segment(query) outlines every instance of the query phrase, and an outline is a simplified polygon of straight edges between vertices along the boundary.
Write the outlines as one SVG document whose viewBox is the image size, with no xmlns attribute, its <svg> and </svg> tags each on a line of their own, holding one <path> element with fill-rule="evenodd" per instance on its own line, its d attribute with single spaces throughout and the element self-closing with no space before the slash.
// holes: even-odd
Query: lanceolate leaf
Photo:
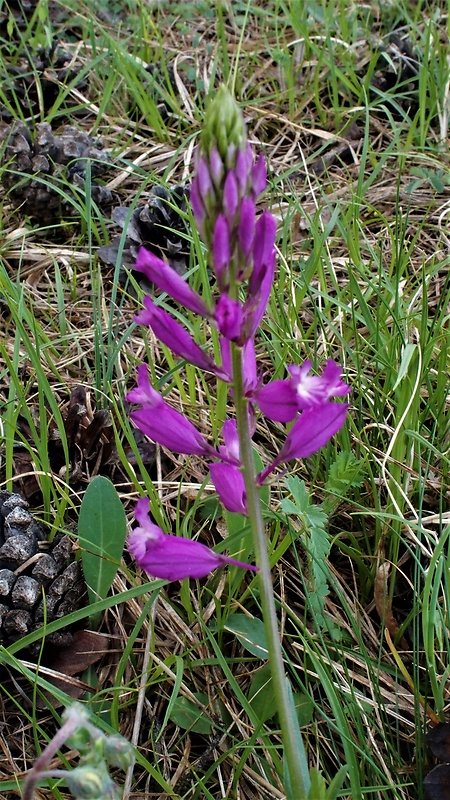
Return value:
<svg viewBox="0 0 450 800">
<path fill-rule="evenodd" d="M 123 551 L 126 534 L 126 518 L 124 509 L 114 485 L 106 477 L 98 476 L 92 480 L 87 489 L 82 502 L 79 515 L 78 532 L 79 541 L 82 549 L 82 561 L 84 574 L 88 589 L 90 604 L 105 598 L 111 586 L 117 571 Z"/>
<path fill-rule="evenodd" d="M 263 660 L 267 660 L 268 654 L 264 624 L 261 619 L 254 617 L 248 617 L 246 614 L 234 613 L 228 619 L 224 627 L 228 631 L 234 633 L 243 646 L 253 655 Z"/>
</svg>

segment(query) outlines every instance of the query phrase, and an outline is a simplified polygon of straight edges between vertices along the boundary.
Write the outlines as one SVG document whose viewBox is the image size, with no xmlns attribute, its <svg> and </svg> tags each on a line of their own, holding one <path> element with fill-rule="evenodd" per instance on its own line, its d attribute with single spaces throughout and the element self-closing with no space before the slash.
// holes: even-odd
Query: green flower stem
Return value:
<svg viewBox="0 0 450 800">
<path fill-rule="evenodd" d="M 47 769 L 52 759 L 65 742 L 80 726 L 80 721 L 76 714 L 69 716 L 69 717 L 37 759 L 31 769 L 28 773 L 23 785 L 22 792 L 22 800 L 34 800 L 35 794 L 35 789 L 40 780 L 50 777 L 64 777 L 67 773 L 57 770 L 48 771 Z"/>
<path fill-rule="evenodd" d="M 293 706 L 290 701 L 284 668 L 270 566 L 259 489 L 256 483 L 256 472 L 253 457 L 248 410 L 248 402 L 244 396 L 243 383 L 242 350 L 232 343 L 231 348 L 235 410 L 240 449 L 240 453 L 246 490 L 248 511 L 252 533 L 256 560 L 259 570 L 260 593 L 275 700 L 281 729 L 284 753 L 290 778 L 291 787 L 295 787 L 295 800 L 307 800 L 307 794 L 302 766 L 306 763 L 305 754 L 298 750 L 298 723 L 294 716 Z"/>
</svg>

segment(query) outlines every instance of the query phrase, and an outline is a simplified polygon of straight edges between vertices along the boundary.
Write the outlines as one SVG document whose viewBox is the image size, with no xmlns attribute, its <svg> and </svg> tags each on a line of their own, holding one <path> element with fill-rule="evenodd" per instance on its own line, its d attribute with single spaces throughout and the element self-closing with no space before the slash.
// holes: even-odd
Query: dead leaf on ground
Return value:
<svg viewBox="0 0 450 800">
<path fill-rule="evenodd" d="M 435 757 L 442 761 L 450 762 L 450 723 L 440 723 L 428 731 L 426 739 L 428 746 Z"/>
<path fill-rule="evenodd" d="M 450 764 L 443 764 L 436 767 L 427 775 L 424 781 L 425 796 L 426 800 L 450 800 Z"/>
<path fill-rule="evenodd" d="M 374 586 L 374 600 L 376 609 L 382 622 L 387 629 L 393 640 L 399 631 L 399 625 L 394 615 L 389 601 L 388 584 L 388 580 L 390 569 L 390 564 L 385 561 L 378 565 L 375 577 Z M 408 645 L 406 639 L 402 637 L 400 645 L 403 650 L 408 650 Z"/>
</svg>

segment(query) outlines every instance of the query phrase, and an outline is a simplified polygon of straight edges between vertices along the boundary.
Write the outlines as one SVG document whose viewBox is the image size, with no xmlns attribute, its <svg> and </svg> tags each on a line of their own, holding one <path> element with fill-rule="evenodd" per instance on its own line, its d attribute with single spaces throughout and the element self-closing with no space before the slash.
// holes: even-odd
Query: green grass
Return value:
<svg viewBox="0 0 450 800">
<path fill-rule="evenodd" d="M 287 673 L 293 690 L 310 704 L 301 725 L 310 761 L 330 783 L 342 765 L 346 765 L 345 781 L 336 796 L 380 800 L 422 800 L 424 777 L 434 764 L 424 739 L 429 722 L 446 719 L 449 661 L 448 426 L 449 327 L 448 184 L 448 9 L 446 4 L 406 3 L 350 5 L 343 0 L 128 4 L 102 3 L 95 12 L 71 1 L 54 7 L 41 1 L 25 26 L 2 26 L 3 105 L 28 124 L 74 125 L 102 138 L 113 159 L 109 178 L 115 205 L 141 206 L 156 183 L 172 186 L 192 176 L 192 153 L 209 99 L 222 79 L 232 86 L 246 116 L 251 141 L 268 159 L 270 182 L 262 202 L 279 218 L 277 283 L 257 343 L 264 380 L 285 375 L 285 366 L 309 358 L 318 370 L 329 357 L 341 362 L 352 389 L 349 422 L 322 453 L 290 469 L 305 485 L 310 501 L 326 511 L 327 559 L 319 563 L 310 517 L 287 516 L 280 504 L 292 497 L 283 479 L 272 484 L 267 526 Z M 1 488 L 21 490 L 14 464 L 18 444 L 27 451 L 42 494 L 31 509 L 56 532 L 74 524 L 89 477 L 86 468 L 76 486 L 67 477 L 71 468 L 64 420 L 70 391 L 82 384 L 91 392 L 93 408 L 111 411 L 117 455 L 112 475 L 129 516 L 138 493 L 147 492 L 155 520 L 166 528 L 229 552 L 249 547 L 245 520 L 222 516 L 201 461 L 163 454 L 147 469 L 127 416 L 124 394 L 134 385 L 136 364 L 148 360 L 154 384 L 208 434 L 215 438 L 227 413 L 233 413 L 222 389 L 156 344 L 152 335 L 132 324 L 142 293 L 133 277 L 124 288 L 115 269 L 99 264 L 95 249 L 118 232 L 109 222 L 110 212 L 69 187 L 63 175 L 57 189 L 69 199 L 77 214 L 46 226 L 13 207 L 9 194 L 2 193 L 4 232 L 0 253 L 0 320 Z M 84 610 L 84 615 L 103 614 L 100 630 L 112 639 L 112 650 L 97 669 L 95 692 L 85 699 L 92 709 L 107 707 L 98 724 L 132 738 L 138 756 L 128 796 L 145 792 L 184 800 L 283 797 L 278 722 L 252 706 L 252 681 L 265 662 L 226 627 L 233 614 L 246 614 L 257 632 L 261 614 L 256 582 L 233 571 L 150 591 L 126 558 L 115 579 L 112 596 Z M 56 728 L 50 697 L 68 699 L 31 665 L 20 662 L 21 649 L 43 635 L 38 631 L 3 650 L 1 659 L 32 701 L 17 700 L 6 669 L 1 674 L 4 765 L 0 793 L 7 798 L 17 796 L 13 765 L 20 779 Z M 55 34 L 73 56 L 76 73 L 46 106 L 41 75 L 35 65 L 37 46 L 48 46 Z M 211 290 L 202 245 L 192 232 L 189 281 L 206 296 Z M 256 447 L 265 463 L 281 447 L 283 427 L 260 419 Z M 36 83 L 37 107 L 21 101 L 11 68 L 25 59 Z M 330 487 L 335 463 L 342 453 L 353 454 L 362 480 Z M 406 56 L 389 44 L 393 31 L 408 44 L 418 68 L 414 78 L 401 75 Z M 50 429 L 61 439 L 61 472 L 52 469 L 48 442 Z M 218 340 L 182 309 L 179 315 L 204 344 Z M 48 625 L 48 630 L 82 619 L 83 610 Z M 319 603 L 312 596 L 316 585 L 329 590 Z M 201 707 L 204 729 L 195 724 L 195 707 Z M 61 786 L 46 796 L 67 797 Z"/>
</svg>

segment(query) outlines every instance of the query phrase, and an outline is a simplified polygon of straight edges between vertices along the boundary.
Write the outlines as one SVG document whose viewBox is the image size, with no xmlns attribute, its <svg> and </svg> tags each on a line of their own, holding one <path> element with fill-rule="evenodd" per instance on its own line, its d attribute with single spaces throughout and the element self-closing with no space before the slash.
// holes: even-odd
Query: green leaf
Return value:
<svg viewBox="0 0 450 800">
<path fill-rule="evenodd" d="M 270 665 L 267 663 L 256 671 L 252 679 L 249 690 L 248 699 L 258 718 L 262 723 L 272 718 L 276 712 L 276 708 L 272 684 L 272 679 Z"/>
<path fill-rule="evenodd" d="M 337 457 L 333 464 L 330 466 L 328 479 L 325 485 L 325 490 L 327 494 L 323 504 L 324 510 L 329 514 L 335 509 L 341 498 L 346 496 L 348 492 L 351 488 L 358 488 L 363 484 L 366 472 L 364 463 L 361 459 L 357 459 L 351 451 L 342 451 Z"/>
<path fill-rule="evenodd" d="M 340 768 L 336 774 L 333 778 L 327 790 L 326 795 L 326 800 L 335 800 L 340 793 L 341 788 L 343 784 L 348 771 L 348 767 L 346 763 L 340 767 Z"/>
<path fill-rule="evenodd" d="M 325 780 L 323 776 L 317 769 L 313 768 L 310 772 L 310 776 L 311 782 L 310 790 L 308 796 L 308 800 L 326 800 L 326 784 Z"/>
<path fill-rule="evenodd" d="M 407 374 L 410 363 L 413 356 L 417 351 L 417 345 L 411 343 L 407 343 L 403 348 L 402 357 L 398 373 L 398 375 L 393 388 L 395 390 L 403 380 Z"/>
<path fill-rule="evenodd" d="M 308 602 L 317 625 L 323 629 L 330 630 L 331 624 L 325 619 L 324 612 L 325 604 L 324 599 L 329 593 L 328 579 L 329 569 L 327 560 L 331 547 L 330 538 L 327 529 L 328 517 L 321 506 L 312 505 L 305 483 L 296 476 L 287 477 L 285 482 L 292 495 L 294 503 L 289 499 L 282 501 L 282 509 L 292 514 L 292 507 L 294 507 L 296 516 L 300 518 L 304 529 L 304 541 L 309 553 L 309 560 L 310 572 L 308 580 Z M 340 632 L 336 628 L 336 636 Z"/>
<path fill-rule="evenodd" d="M 201 707 L 192 701 L 185 697 L 178 697 L 173 705 L 169 718 L 175 724 L 184 730 L 188 730 L 205 735 L 209 735 L 212 731 L 213 726 L 211 720 L 205 716 L 205 713 Z M 208 705 L 208 695 L 201 693 L 195 693 L 195 697 L 204 705 Z"/>
<path fill-rule="evenodd" d="M 306 753 L 303 740 L 298 722 L 298 718 L 296 712 L 294 695 L 290 684 L 287 680 L 287 689 L 289 697 L 289 704 L 291 709 L 294 726 L 295 743 L 290 742 L 290 746 L 294 746 L 297 750 L 300 761 L 304 792 L 301 797 L 307 796 L 312 800 L 311 786 L 311 782 Z M 284 759 L 284 785 L 288 800 L 295 800 L 299 797 L 298 787 L 292 786 L 286 756 Z"/>
<path fill-rule="evenodd" d="M 249 617 L 244 614 L 240 614 L 236 613 L 231 615 L 228 619 L 225 625 L 225 629 L 230 632 L 235 634 L 237 638 L 246 649 L 253 655 L 262 660 L 266 660 L 268 656 L 268 652 L 265 633 L 264 624 L 261 619 L 254 617 Z"/>
<path fill-rule="evenodd" d="M 82 552 L 82 561 L 84 574 L 87 585 L 90 604 L 105 598 L 113 582 L 122 556 L 126 534 L 126 515 L 122 504 L 113 483 L 103 476 L 97 476 L 90 483 L 85 493 L 80 510 L 78 526 L 78 536 Z M 97 625 L 99 617 L 96 613 L 91 620 L 91 624 Z"/>
<path fill-rule="evenodd" d="M 293 692 L 293 698 L 298 722 L 300 727 L 303 727 L 309 724 L 312 720 L 314 712 L 314 704 L 310 696 L 303 692 Z"/>
</svg>

